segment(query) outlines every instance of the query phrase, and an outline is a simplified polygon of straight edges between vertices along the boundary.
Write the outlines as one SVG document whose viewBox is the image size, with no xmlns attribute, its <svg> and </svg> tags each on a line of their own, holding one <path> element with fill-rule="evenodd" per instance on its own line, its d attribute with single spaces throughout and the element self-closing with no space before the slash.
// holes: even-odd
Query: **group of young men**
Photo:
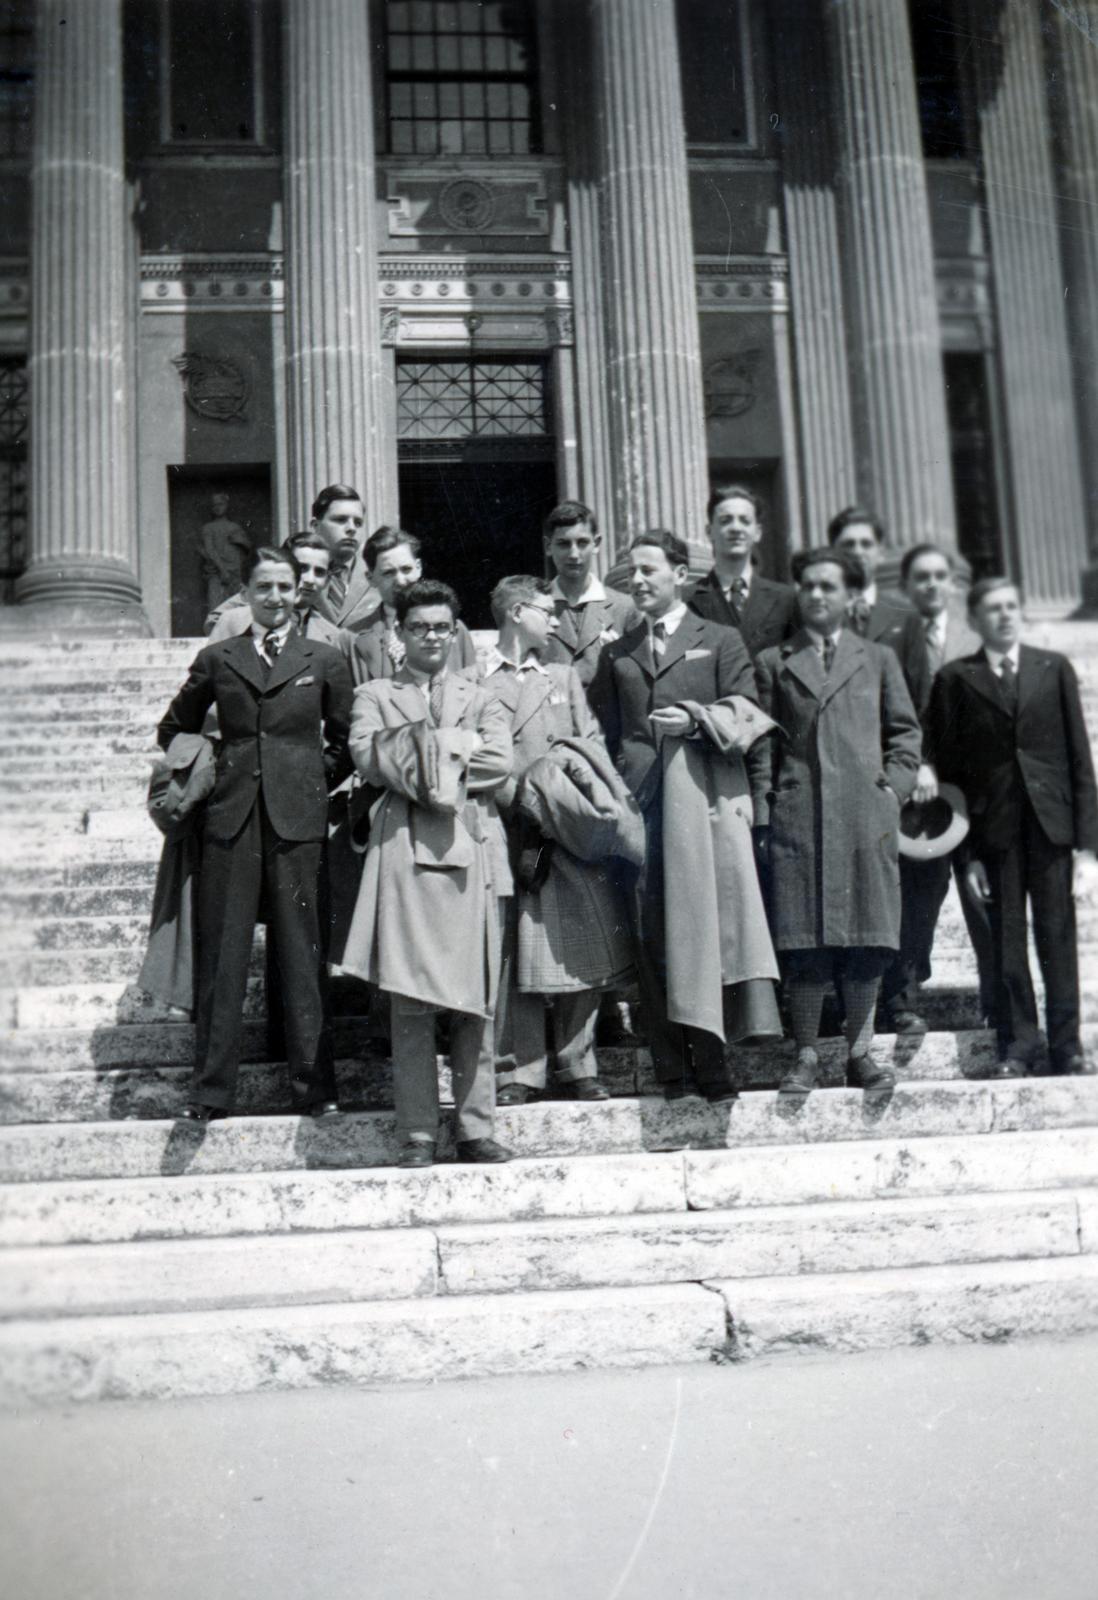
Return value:
<svg viewBox="0 0 1098 1600">
<path fill-rule="evenodd" d="M 831 521 L 827 545 L 795 555 L 792 585 L 762 577 L 754 562 L 763 531 L 759 502 L 748 488 L 716 485 L 707 510 L 714 568 L 693 584 L 686 544 L 666 529 L 638 533 L 628 549 L 628 594 L 599 580 L 599 532 L 589 507 L 567 501 L 548 516 L 543 544 L 553 581 L 531 574 L 502 579 L 491 596 L 499 642 L 480 662 L 450 586 L 423 577 L 418 540 L 387 527 L 364 540 L 363 502 L 349 485 L 332 485 L 316 498 L 310 530 L 293 538 L 296 632 L 343 657 L 355 687 L 347 749 L 355 772 L 330 820 L 328 961 L 388 997 L 401 1165 L 430 1165 L 440 1133 L 435 1018 L 447 1012 L 459 1160 L 506 1161 L 491 1127 L 494 1104 L 522 1105 L 548 1091 L 584 1100 L 605 1099 L 593 1047 L 599 1000 L 637 981 L 642 1032 L 667 1099 L 698 1092 L 718 1106 L 737 1096 L 728 1044 L 781 1035 L 780 991 L 796 1048 L 780 1092 L 802 1098 L 816 1086 L 821 1009 L 831 989 L 841 1003 L 849 1084 L 887 1094 L 893 1071 L 871 1051 L 877 1014 L 886 1031 L 917 1032 L 937 918 L 950 881 L 950 859 L 900 860 L 901 810 L 955 784 L 966 800 L 971 831 L 952 861 L 979 966 L 982 1007 L 1000 1042 L 996 1075 L 1024 1074 L 1038 1057 L 1039 1025 L 1026 953 L 1027 897 L 1043 976 L 1051 1071 L 1083 1072 L 1074 916 L 1077 881 L 1097 873 L 1098 799 L 1076 680 L 1066 658 L 1021 644 L 1019 592 L 1005 576 L 977 581 L 962 609 L 949 552 L 929 543 L 905 551 L 897 594 L 877 587 L 885 531 L 867 511 L 850 507 Z M 258 631 L 244 594 L 211 614 L 212 640 Z"/>
</svg>

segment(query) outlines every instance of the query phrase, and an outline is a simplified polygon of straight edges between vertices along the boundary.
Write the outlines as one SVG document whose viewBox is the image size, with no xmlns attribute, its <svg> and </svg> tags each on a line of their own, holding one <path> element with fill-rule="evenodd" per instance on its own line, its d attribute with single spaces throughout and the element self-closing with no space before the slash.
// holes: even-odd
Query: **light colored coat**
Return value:
<svg viewBox="0 0 1098 1600">
<path fill-rule="evenodd" d="M 394 677 L 362 685 L 355 691 L 350 751 L 363 782 L 383 791 L 374 804 L 361 886 L 341 966 L 384 990 L 443 1009 L 490 1017 L 494 1009 L 499 963 L 496 897 L 510 892 L 510 876 L 500 821 L 491 797 L 512 771 L 512 747 L 506 712 L 486 695 L 471 675 L 446 673 L 441 725 L 432 726 L 424 694 L 404 669 Z"/>
</svg>

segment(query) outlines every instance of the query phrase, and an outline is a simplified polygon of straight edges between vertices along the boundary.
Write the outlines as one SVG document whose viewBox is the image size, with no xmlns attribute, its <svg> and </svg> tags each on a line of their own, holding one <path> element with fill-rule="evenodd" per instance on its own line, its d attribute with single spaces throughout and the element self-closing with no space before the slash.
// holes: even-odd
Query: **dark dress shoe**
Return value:
<svg viewBox="0 0 1098 1600">
<path fill-rule="evenodd" d="M 778 1091 L 779 1095 L 789 1097 L 806 1097 L 816 1086 L 818 1067 L 818 1053 L 808 1046 L 798 1050 L 795 1063 L 785 1074 L 781 1080 Z"/>
<path fill-rule="evenodd" d="M 180 1119 L 200 1123 L 207 1123 L 211 1121 L 224 1118 L 230 1114 L 226 1108 L 219 1108 L 192 1102 L 185 1105 L 180 1115 Z"/>
<path fill-rule="evenodd" d="M 490 1164 L 504 1163 L 512 1160 L 512 1152 L 491 1138 L 483 1138 L 465 1141 L 459 1141 L 456 1146 L 456 1159 L 461 1163 Z"/>
<path fill-rule="evenodd" d="M 1055 1076 L 1068 1075 L 1089 1075 L 1094 1071 L 1087 1058 L 1081 1051 L 1067 1057 L 1061 1058 L 1051 1064 L 1050 1073 Z"/>
<path fill-rule="evenodd" d="M 663 1096 L 666 1102 L 670 1103 L 698 1095 L 698 1090 L 693 1084 L 679 1080 L 669 1083 L 665 1083 L 662 1087 Z"/>
<path fill-rule="evenodd" d="M 596 1078 L 585 1078 L 560 1085 L 560 1098 L 590 1102 L 603 1101 L 611 1098 L 609 1089 Z"/>
<path fill-rule="evenodd" d="M 895 1088 L 896 1080 L 895 1073 L 891 1066 L 881 1063 L 871 1053 L 866 1053 L 849 1057 L 846 1066 L 846 1082 L 848 1087 L 859 1088 L 865 1091 L 890 1091 Z"/>
<path fill-rule="evenodd" d="M 731 1105 L 739 1099 L 738 1089 L 730 1085 L 713 1085 L 705 1087 L 702 1092 L 707 1102 L 713 1106 L 724 1106 Z"/>
<path fill-rule="evenodd" d="M 400 1150 L 395 1164 L 402 1168 L 424 1168 L 432 1166 L 435 1160 L 435 1141 L 423 1139 L 407 1140 Z"/>
<path fill-rule="evenodd" d="M 340 1114 L 341 1108 L 338 1101 L 327 1101 L 317 1102 L 304 1109 L 303 1114 L 315 1119 L 333 1117 Z"/>
<path fill-rule="evenodd" d="M 1006 1081 L 1024 1078 L 1029 1074 L 1029 1066 L 1027 1062 L 1017 1058 L 1009 1057 L 990 1066 L 983 1075 L 988 1080 L 1001 1080 Z"/>
<path fill-rule="evenodd" d="M 500 1107 L 510 1107 L 524 1105 L 531 1102 L 536 1096 L 536 1091 L 529 1086 L 519 1083 L 513 1083 L 504 1086 L 496 1092 L 496 1105 Z"/>
</svg>

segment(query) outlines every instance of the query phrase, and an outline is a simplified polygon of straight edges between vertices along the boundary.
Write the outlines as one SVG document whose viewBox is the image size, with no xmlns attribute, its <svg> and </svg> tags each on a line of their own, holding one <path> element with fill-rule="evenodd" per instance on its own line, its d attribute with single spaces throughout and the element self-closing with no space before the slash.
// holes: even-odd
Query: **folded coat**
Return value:
<svg viewBox="0 0 1098 1600">
<path fill-rule="evenodd" d="M 193 1012 L 196 940 L 194 893 L 202 855 L 201 833 L 197 825 L 215 780 L 215 758 L 211 742 L 201 734 L 178 733 L 155 766 L 150 780 L 147 805 L 150 817 L 165 836 L 157 872 L 146 952 L 137 981 L 139 989 L 174 1007 Z"/>
</svg>

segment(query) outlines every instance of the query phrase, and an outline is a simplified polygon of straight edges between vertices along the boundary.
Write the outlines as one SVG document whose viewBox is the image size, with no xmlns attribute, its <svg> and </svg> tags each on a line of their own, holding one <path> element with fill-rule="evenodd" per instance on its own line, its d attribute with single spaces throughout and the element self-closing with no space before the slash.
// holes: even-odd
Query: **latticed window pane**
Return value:
<svg viewBox="0 0 1098 1600">
<path fill-rule="evenodd" d="M 434 360 L 401 362 L 398 368 L 398 430 L 403 439 L 458 439 L 468 437 L 543 436 L 547 435 L 545 367 L 540 361 L 508 362 Z"/>
<path fill-rule="evenodd" d="M 30 150 L 33 91 L 34 29 L 34 0 L 0 0 L 0 157 L 19 157 L 28 155 Z"/>
<path fill-rule="evenodd" d="M 28 510 L 27 481 L 28 399 L 27 369 L 24 358 L 0 358 L 0 580 L 10 580 L 19 575 L 25 565 L 27 552 Z"/>
<path fill-rule="evenodd" d="M 393 152 L 432 154 L 525 153 L 538 148 L 535 105 L 536 71 L 533 0 L 507 0 L 498 4 L 470 4 L 439 0 L 388 0 L 386 15 L 390 148 Z"/>
</svg>

